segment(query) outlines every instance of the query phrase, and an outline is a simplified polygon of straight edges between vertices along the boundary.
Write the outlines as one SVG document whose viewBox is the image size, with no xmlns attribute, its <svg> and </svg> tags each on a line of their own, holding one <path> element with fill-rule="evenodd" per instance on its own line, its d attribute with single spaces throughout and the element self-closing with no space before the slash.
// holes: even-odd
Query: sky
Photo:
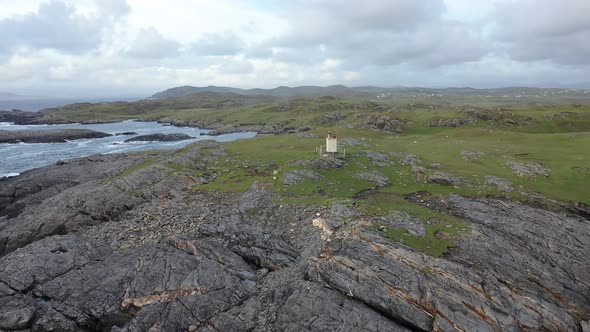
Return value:
<svg viewBox="0 0 590 332">
<path fill-rule="evenodd" d="M 71 97 L 144 96 L 175 86 L 188 85 L 198 86 L 219 85 L 245 88 L 311 85 L 384 86 L 465 87 L 487 88 L 511 86 L 590 88 L 590 0 L 364 0 L 213 0 L 0 0 L 0 91 L 28 95 Z"/>
</svg>

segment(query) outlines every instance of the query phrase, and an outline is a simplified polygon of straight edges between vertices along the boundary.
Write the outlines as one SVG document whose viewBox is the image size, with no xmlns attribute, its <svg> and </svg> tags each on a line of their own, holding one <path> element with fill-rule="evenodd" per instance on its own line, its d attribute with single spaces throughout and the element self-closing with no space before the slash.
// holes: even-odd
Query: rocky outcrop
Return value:
<svg viewBox="0 0 590 332">
<path fill-rule="evenodd" d="M 464 198 L 460 196 L 409 195 L 407 199 L 461 219 L 467 228 L 456 245 L 442 258 L 434 258 L 390 238 L 370 221 L 375 219 L 388 228 L 403 228 L 419 239 L 431 231 L 429 220 L 423 221 L 401 212 L 391 212 L 382 217 L 361 215 L 350 202 L 338 201 L 329 207 L 292 205 L 278 202 L 272 185 L 254 184 L 246 193 L 219 193 L 190 190 L 203 179 L 192 175 L 171 173 L 152 159 L 154 154 L 85 157 L 36 170 L 0 182 L 3 197 L 0 208 L 22 204 L 20 211 L 0 221 L 0 329 L 46 331 L 378 331 L 582 331 L 590 317 L 590 220 L 578 215 L 558 213 L 505 200 Z M 202 167 L 202 160 L 216 157 L 202 151 L 203 143 L 156 157 L 195 168 Z M 62 173 L 62 181 L 46 179 Z"/>
<path fill-rule="evenodd" d="M 515 174 L 520 177 L 528 177 L 543 176 L 548 177 L 550 174 L 550 170 L 545 167 L 539 163 L 535 162 L 530 162 L 524 163 L 518 162 L 510 161 L 505 163 L 506 166 L 510 167 Z"/>
<path fill-rule="evenodd" d="M 366 151 L 366 154 L 369 159 L 373 165 L 379 166 L 382 167 L 392 165 L 395 163 L 392 161 L 390 161 L 390 155 L 373 151 Z"/>
<path fill-rule="evenodd" d="M 486 182 L 487 183 L 493 185 L 495 185 L 499 189 L 504 192 L 513 192 L 514 190 L 513 183 L 505 179 L 494 176 L 485 176 Z"/>
<path fill-rule="evenodd" d="M 402 165 L 409 166 L 414 166 L 422 163 L 423 161 L 417 155 L 411 154 L 406 154 L 404 155 L 399 155 L 400 157 L 400 162 Z"/>
<path fill-rule="evenodd" d="M 241 132 L 255 132 L 259 134 L 268 134 L 277 135 L 287 133 L 292 133 L 296 132 L 296 127 L 291 125 L 291 119 L 277 123 L 260 125 L 256 124 L 252 124 L 248 125 L 244 124 L 240 125 L 226 124 L 217 123 L 208 125 L 202 127 L 212 129 L 210 132 L 200 134 L 202 135 L 215 136 L 232 133 Z M 297 130 L 300 131 L 306 131 L 310 130 L 309 127 L 302 127 Z"/>
<path fill-rule="evenodd" d="M 362 172 L 354 175 L 353 177 L 359 179 L 367 181 L 372 182 L 378 187 L 384 187 L 389 185 L 390 183 L 389 178 L 382 173 L 382 172 L 375 170 L 372 171 Z"/>
<path fill-rule="evenodd" d="M 61 130 L 30 130 L 14 131 L 0 130 L 0 143 L 62 143 L 71 140 L 85 139 L 102 138 L 112 136 L 111 134 L 104 133 L 91 130 L 81 129 L 65 129 Z"/>
<path fill-rule="evenodd" d="M 35 121 L 41 118 L 42 114 L 37 112 L 29 112 L 21 111 L 15 110 L 17 111 L 0 111 L 0 122 L 8 122 L 13 123 L 18 125 L 22 125 L 35 124 Z"/>
<path fill-rule="evenodd" d="M 533 118 L 514 113 L 513 111 L 502 109 L 493 110 L 472 108 L 466 108 L 460 112 L 470 117 L 474 120 L 482 120 L 487 121 L 492 124 L 499 124 L 509 126 L 520 126 L 528 124 L 532 122 Z"/>
<path fill-rule="evenodd" d="M 44 201 L 60 194 L 68 189 L 90 181 L 102 181 L 117 176 L 123 170 L 147 160 L 147 156 L 134 154 L 130 155 L 110 154 L 112 155 L 96 155 L 59 162 L 55 165 L 24 172 L 18 176 L 0 180 L 0 216 L 17 217 L 27 206 L 32 211 Z"/>
<path fill-rule="evenodd" d="M 429 125 L 431 127 L 457 127 L 473 123 L 473 119 L 469 118 L 458 118 L 456 119 L 440 119 L 432 120 Z"/>
<path fill-rule="evenodd" d="M 462 150 L 460 153 L 462 157 L 463 160 L 473 162 L 478 162 L 485 154 L 485 153 L 477 151 L 470 151 Z"/>
<path fill-rule="evenodd" d="M 296 170 L 289 172 L 285 173 L 281 182 L 285 185 L 293 185 L 298 183 L 302 181 L 311 180 L 322 180 L 323 176 L 311 170 Z"/>
<path fill-rule="evenodd" d="M 367 117 L 364 121 L 363 125 L 368 128 L 390 132 L 402 133 L 402 129 L 406 122 L 406 121 L 389 115 L 383 114 L 379 114 L 377 115 L 371 115 Z"/>
<path fill-rule="evenodd" d="M 464 182 L 462 178 L 446 173 L 440 171 L 436 171 L 435 173 L 426 177 L 427 181 L 431 183 L 443 185 L 457 186 L 463 183 Z"/>
<path fill-rule="evenodd" d="M 135 137 L 125 140 L 125 142 L 151 141 L 165 142 L 178 141 L 193 139 L 195 138 L 185 134 L 179 133 L 165 134 L 159 133 L 154 134 L 144 135 Z"/>
<path fill-rule="evenodd" d="M 344 119 L 348 116 L 346 114 L 339 112 L 328 112 L 330 113 L 326 113 L 321 116 L 319 122 L 323 124 L 336 122 Z"/>
<path fill-rule="evenodd" d="M 66 120 L 52 114 L 44 111 L 36 112 L 31 112 L 18 110 L 6 111 L 0 111 L 0 122 L 9 122 L 13 123 L 17 125 L 29 125 L 52 124 L 60 124 L 75 123 L 72 121 Z"/>
</svg>

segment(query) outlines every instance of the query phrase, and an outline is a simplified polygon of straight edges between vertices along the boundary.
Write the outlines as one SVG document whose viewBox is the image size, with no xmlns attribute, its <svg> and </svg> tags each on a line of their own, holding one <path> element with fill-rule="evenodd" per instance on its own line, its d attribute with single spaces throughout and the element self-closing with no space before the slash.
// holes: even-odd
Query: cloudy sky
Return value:
<svg viewBox="0 0 590 332">
<path fill-rule="evenodd" d="M 32 95 L 78 97 L 150 95 L 160 90 L 179 85 L 225 85 L 243 88 L 330 84 L 392 86 L 397 85 L 439 87 L 456 86 L 489 87 L 514 86 L 571 87 L 590 88 L 590 0 L 364 0 L 296 0 L 282 1 L 258 0 L 0 0 L 0 91 Z"/>
</svg>

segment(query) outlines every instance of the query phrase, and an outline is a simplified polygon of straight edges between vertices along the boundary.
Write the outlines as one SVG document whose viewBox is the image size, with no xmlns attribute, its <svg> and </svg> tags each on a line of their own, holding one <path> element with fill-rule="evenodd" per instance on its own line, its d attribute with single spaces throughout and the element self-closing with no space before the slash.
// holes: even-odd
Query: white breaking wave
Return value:
<svg viewBox="0 0 590 332">
<path fill-rule="evenodd" d="M 0 173 L 0 178 L 3 177 L 12 177 L 20 175 L 20 173 Z"/>
</svg>

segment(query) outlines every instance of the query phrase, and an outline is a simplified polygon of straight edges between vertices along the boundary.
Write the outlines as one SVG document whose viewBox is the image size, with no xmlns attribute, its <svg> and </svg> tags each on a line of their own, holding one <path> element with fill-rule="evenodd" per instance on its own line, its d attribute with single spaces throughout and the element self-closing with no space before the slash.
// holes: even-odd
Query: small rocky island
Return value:
<svg viewBox="0 0 590 332">
<path fill-rule="evenodd" d="M 112 136 L 111 134 L 83 129 L 62 129 L 58 130 L 30 130 L 14 131 L 0 130 L 0 143 L 63 143 L 72 140 L 85 139 L 102 138 Z"/>
</svg>

